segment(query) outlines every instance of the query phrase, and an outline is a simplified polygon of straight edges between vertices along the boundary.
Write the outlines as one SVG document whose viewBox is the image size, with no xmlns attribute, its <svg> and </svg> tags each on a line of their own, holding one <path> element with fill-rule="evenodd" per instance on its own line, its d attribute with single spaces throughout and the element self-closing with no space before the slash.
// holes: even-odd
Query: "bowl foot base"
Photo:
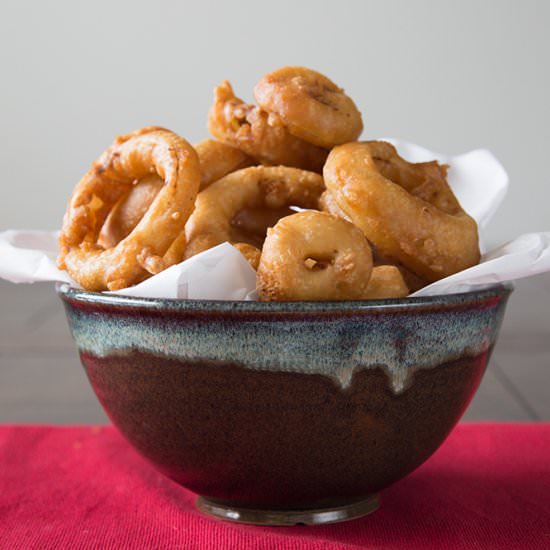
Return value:
<svg viewBox="0 0 550 550">
<path fill-rule="evenodd" d="M 235 522 L 259 525 L 280 526 L 289 526 L 301 524 L 308 525 L 314 525 L 334 523 L 355 519 L 370 514 L 379 508 L 379 496 L 375 494 L 364 499 L 333 507 L 297 510 L 274 510 L 243 507 L 237 504 L 233 505 L 229 502 L 223 502 L 203 496 L 199 496 L 196 501 L 196 507 L 203 513 L 221 519 Z"/>
</svg>

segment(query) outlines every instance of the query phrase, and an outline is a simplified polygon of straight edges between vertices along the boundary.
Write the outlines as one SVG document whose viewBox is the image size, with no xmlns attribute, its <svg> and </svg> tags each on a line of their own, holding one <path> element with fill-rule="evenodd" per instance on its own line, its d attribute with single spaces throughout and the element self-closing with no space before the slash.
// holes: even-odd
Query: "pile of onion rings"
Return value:
<svg viewBox="0 0 550 550">
<path fill-rule="evenodd" d="M 303 67 L 284 67 L 263 76 L 253 89 L 257 106 L 237 98 L 229 81 L 224 81 L 214 90 L 214 100 L 208 115 L 208 127 L 213 137 L 192 145 L 173 132 L 159 127 L 147 127 L 116 139 L 78 183 L 70 199 L 59 240 L 58 265 L 85 289 L 95 291 L 114 290 L 132 286 L 169 267 L 227 241 L 237 248 L 255 270 L 260 301 L 324 300 L 361 300 L 401 298 L 427 284 L 479 263 L 478 225 L 461 207 L 447 182 L 447 167 L 435 161 L 413 164 L 400 157 L 393 146 L 383 141 L 357 141 L 363 129 L 363 119 L 353 100 L 325 75 Z"/>
</svg>

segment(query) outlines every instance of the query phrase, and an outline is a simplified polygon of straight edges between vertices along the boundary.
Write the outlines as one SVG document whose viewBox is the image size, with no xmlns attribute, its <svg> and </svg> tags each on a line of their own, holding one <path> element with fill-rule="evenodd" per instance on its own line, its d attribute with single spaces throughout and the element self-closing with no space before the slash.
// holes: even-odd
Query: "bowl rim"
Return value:
<svg viewBox="0 0 550 550">
<path fill-rule="evenodd" d="M 61 282 L 56 284 L 56 291 L 63 301 L 94 305 L 151 310 L 190 311 L 232 312 L 268 313 L 277 312 L 302 313 L 323 311 L 327 312 L 382 311 L 393 311 L 468 305 L 499 299 L 507 298 L 515 287 L 512 282 L 496 283 L 485 285 L 478 289 L 465 292 L 416 297 L 396 298 L 377 300 L 321 301 L 296 301 L 274 302 L 219 300 L 208 300 L 137 297 L 86 291 Z"/>
</svg>

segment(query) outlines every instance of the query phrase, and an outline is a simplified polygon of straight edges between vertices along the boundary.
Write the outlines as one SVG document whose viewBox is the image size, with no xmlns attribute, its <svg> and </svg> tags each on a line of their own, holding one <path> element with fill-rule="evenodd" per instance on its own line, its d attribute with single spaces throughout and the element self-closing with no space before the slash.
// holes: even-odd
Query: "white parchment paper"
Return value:
<svg viewBox="0 0 550 550">
<path fill-rule="evenodd" d="M 255 272 L 241 254 L 230 244 L 224 243 L 191 258 L 160 273 L 133 287 L 117 291 L 112 294 L 142 297 L 224 300 L 253 300 L 257 298 L 255 287 Z M 508 191 L 508 177 L 500 162 L 487 150 L 478 150 L 452 157 L 435 153 L 416 145 L 392 139 L 387 139 L 395 145 L 402 156 L 413 163 L 436 159 L 449 165 L 449 183 L 463 207 L 478 223 L 483 252 L 484 230 Z M 550 232 L 523 235 L 493 251 L 484 254 L 480 264 L 432 284 L 412 295 L 419 296 L 463 292 L 481 285 L 514 280 L 550 271 Z M 57 281 L 68 282 L 78 286 L 66 273 L 57 269 L 55 262 L 57 254 L 57 232 L 7 230 L 0 233 L 0 277 L 16 283 L 30 283 L 42 281 Z"/>
</svg>

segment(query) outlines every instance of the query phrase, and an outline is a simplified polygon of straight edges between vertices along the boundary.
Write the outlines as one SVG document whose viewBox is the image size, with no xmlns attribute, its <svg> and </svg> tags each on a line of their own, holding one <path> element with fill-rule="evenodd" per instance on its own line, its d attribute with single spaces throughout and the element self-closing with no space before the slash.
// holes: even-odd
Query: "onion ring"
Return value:
<svg viewBox="0 0 550 550">
<path fill-rule="evenodd" d="M 148 127 L 118 138 L 103 154 L 77 185 L 70 199 L 59 241 L 60 249 L 58 264 L 61 269 L 66 269 L 73 278 L 89 291 L 114 290 L 131 286 L 166 267 L 162 257 L 180 235 L 193 207 L 200 183 L 200 169 L 197 155 L 189 143 L 174 133 L 158 127 Z M 98 242 L 100 231 L 109 213 L 119 200 L 130 192 L 134 183 L 142 179 L 147 175 L 156 173 L 163 180 L 164 184 L 140 221 L 130 233 L 113 247 L 104 249 Z"/>
<path fill-rule="evenodd" d="M 303 211 L 281 219 L 273 228 L 269 229 L 263 248 L 257 275 L 257 288 L 261 301 L 351 300 L 362 299 L 366 293 L 372 269 L 372 256 L 370 246 L 361 231 L 352 224 L 342 219 L 323 212 L 313 211 Z"/>
<path fill-rule="evenodd" d="M 121 198 L 115 205 L 110 212 L 105 221 L 98 236 L 97 243 L 105 249 L 114 247 L 122 240 L 129 235 L 142 218 L 164 184 L 162 179 L 155 174 L 150 174 L 135 183 L 129 193 Z"/>
<path fill-rule="evenodd" d="M 222 142 L 237 148 L 262 163 L 270 165 L 284 165 L 313 171 L 321 173 L 328 151 L 304 141 L 292 135 L 277 116 L 269 114 L 256 106 L 244 103 L 241 99 L 236 97 L 229 81 L 224 81 L 214 90 L 214 103 L 210 109 L 208 123 L 210 133 Z"/>
<path fill-rule="evenodd" d="M 399 298 L 405 297 L 409 294 L 409 290 L 406 284 L 402 274 L 398 267 L 391 265 L 381 265 L 373 267 L 370 279 L 368 283 L 366 291 L 363 297 L 365 299 L 376 299 Z"/>
<path fill-rule="evenodd" d="M 187 223 L 185 230 L 188 242 L 185 257 L 187 258 L 224 242 L 247 242 L 260 249 L 265 235 L 259 234 L 247 235 L 244 227 L 237 223 L 243 210 L 260 208 L 271 210 L 276 216 L 288 214 L 288 206 L 299 206 L 303 208 L 316 208 L 320 196 L 324 189 L 323 177 L 315 173 L 284 166 L 274 167 L 257 166 L 239 170 L 228 175 L 214 183 L 198 195 L 195 208 Z M 271 218 L 268 223 L 273 224 L 278 220 Z"/>
<path fill-rule="evenodd" d="M 120 199 L 110 212 L 100 232 L 97 243 L 104 248 L 109 248 L 113 247 L 130 234 L 148 209 L 163 185 L 163 181 L 157 174 L 152 174 L 145 177 L 136 183 L 127 195 Z M 253 160 L 238 149 L 210 139 L 206 139 L 193 146 L 198 155 L 201 171 L 201 189 L 231 172 L 254 164 Z M 177 246 L 171 247 L 170 258 L 163 258 L 167 264 L 179 263 L 183 257 L 185 239 L 183 235 L 178 242 Z M 181 251 L 181 258 L 177 258 L 177 251 Z"/>
<path fill-rule="evenodd" d="M 128 194 L 117 202 L 107 217 L 98 236 L 97 243 L 104 249 L 112 248 L 129 235 L 146 213 L 164 183 L 157 175 L 150 174 L 136 183 Z M 157 273 L 170 266 L 179 263 L 183 260 L 186 242 L 184 230 L 171 245 L 166 253 L 162 258 L 163 262 L 147 260 L 147 270 L 151 273 Z"/>
<path fill-rule="evenodd" d="M 398 268 L 409 291 L 409 293 L 415 292 L 428 285 L 430 283 L 403 265 L 398 259 L 381 254 L 379 250 L 371 242 L 371 246 L 373 254 L 373 260 L 374 266 L 385 266 L 390 265 Z"/>
<path fill-rule="evenodd" d="M 413 272 L 396 259 L 388 256 L 381 255 L 375 246 L 371 244 L 373 255 L 374 266 L 385 266 L 389 264 L 398 268 L 407 288 L 409 289 L 409 292 L 414 292 L 424 287 L 429 283 Z M 326 190 L 321 196 L 319 202 L 319 209 L 344 219 L 351 222 L 349 217 L 338 205 L 333 195 L 330 191 Z"/>
<path fill-rule="evenodd" d="M 343 211 L 364 233 L 382 255 L 395 258 L 406 267 L 427 281 L 432 282 L 477 264 L 480 257 L 476 222 L 464 212 L 446 181 L 446 168 L 436 162 L 413 164 L 402 159 L 391 144 L 383 142 L 359 142 L 338 146 L 331 151 L 324 168 L 324 177 L 327 188 Z"/>
<path fill-rule="evenodd" d="M 246 207 L 238 211 L 231 221 L 233 240 L 240 242 L 246 242 L 260 248 L 263 244 L 266 234 L 268 228 L 274 226 L 280 218 L 296 213 L 291 208 L 285 205 L 285 206 L 273 208 L 265 206 L 253 207 Z"/>
<path fill-rule="evenodd" d="M 361 114 L 351 99 L 335 84 L 325 76 L 313 70 L 302 67 L 284 67 L 264 76 L 254 88 L 254 95 L 259 107 L 268 112 L 278 115 L 290 133 L 307 142 L 329 149 L 337 145 L 356 140 L 362 132 L 363 126 Z"/>
<path fill-rule="evenodd" d="M 163 258 L 164 269 L 165 269 L 173 265 L 181 263 L 183 260 L 187 242 L 185 232 L 183 229 L 172 243 L 164 255 Z"/>
<path fill-rule="evenodd" d="M 347 221 L 351 222 L 351 219 L 347 215 L 339 206 L 332 194 L 327 190 L 320 196 L 319 202 L 319 210 L 326 212 L 333 215 L 341 218 Z"/>
<path fill-rule="evenodd" d="M 201 191 L 212 183 L 232 172 L 255 164 L 254 160 L 239 149 L 218 141 L 210 139 L 205 139 L 194 145 L 195 150 L 198 156 L 201 170 Z"/>
</svg>

